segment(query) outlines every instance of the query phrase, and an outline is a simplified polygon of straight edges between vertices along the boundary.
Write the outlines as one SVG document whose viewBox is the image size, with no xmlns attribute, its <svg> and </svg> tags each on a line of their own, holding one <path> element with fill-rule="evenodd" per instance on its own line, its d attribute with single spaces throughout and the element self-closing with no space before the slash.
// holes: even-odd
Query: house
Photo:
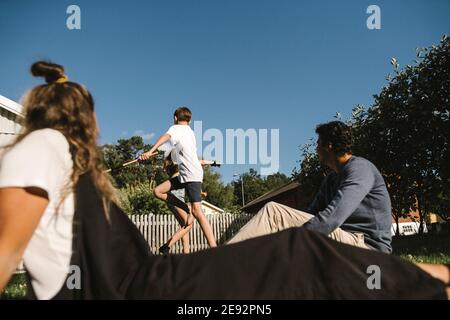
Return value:
<svg viewBox="0 0 450 320">
<path fill-rule="evenodd" d="M 222 209 L 204 200 L 203 199 L 201 203 L 202 205 L 202 209 L 204 214 L 206 215 L 213 214 L 218 214 L 226 212 Z"/>
<path fill-rule="evenodd" d="M 220 214 L 226 212 L 222 209 L 204 200 L 201 201 L 202 209 L 202 210 L 205 215 L 218 214 Z M 189 207 L 190 207 L 190 203 L 187 203 Z"/>
<path fill-rule="evenodd" d="M 427 221 L 428 231 L 437 233 L 441 232 L 445 232 L 445 227 L 448 230 L 449 227 L 450 217 L 447 216 L 446 220 L 441 217 L 440 215 L 433 213 L 432 213 L 427 216 Z"/>
<path fill-rule="evenodd" d="M 417 211 L 410 212 L 408 217 L 404 218 L 399 218 L 399 231 L 400 235 L 406 235 L 417 234 L 419 229 L 420 223 L 420 219 L 419 215 Z M 437 233 L 441 232 L 444 227 L 444 225 L 447 221 L 441 218 L 438 214 L 431 213 L 427 215 L 424 225 L 424 233 L 433 232 Z M 392 235 L 394 235 L 396 231 L 397 225 L 393 218 L 392 225 Z"/>
<path fill-rule="evenodd" d="M 420 221 L 419 213 L 416 211 L 414 211 L 409 213 L 408 217 L 404 218 L 403 217 L 399 218 L 399 235 L 410 235 L 417 234 L 419 233 Z M 391 234 L 395 236 L 397 228 L 397 224 L 394 218 L 392 219 Z M 428 232 L 426 223 L 424 223 L 424 228 L 423 232 L 426 233 Z"/>
<path fill-rule="evenodd" d="M 300 185 L 299 182 L 294 180 L 280 187 L 270 191 L 255 199 L 244 206 L 242 210 L 248 213 L 255 214 L 268 202 L 273 201 L 286 205 L 293 208 L 299 208 L 304 201 L 301 196 L 299 189 Z"/>
<path fill-rule="evenodd" d="M 23 107 L 19 104 L 1 95 L 0 96 L 0 146 L 4 146 L 13 141 L 14 137 L 20 132 L 22 126 L 21 124 L 23 117 Z"/>
<path fill-rule="evenodd" d="M 15 136 L 19 133 L 22 127 L 21 123 L 23 118 L 23 107 L 19 104 L 1 95 L 0 96 L 0 157 L 2 153 L 1 147 L 6 145 L 10 143 L 14 140 Z M 23 265 L 21 261 L 16 271 L 18 273 L 24 272 Z"/>
</svg>

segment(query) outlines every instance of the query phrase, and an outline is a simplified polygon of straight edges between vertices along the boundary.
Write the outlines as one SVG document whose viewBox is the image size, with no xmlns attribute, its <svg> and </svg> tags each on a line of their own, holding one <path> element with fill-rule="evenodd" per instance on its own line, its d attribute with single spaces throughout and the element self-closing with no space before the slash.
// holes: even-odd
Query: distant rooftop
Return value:
<svg viewBox="0 0 450 320">
<path fill-rule="evenodd" d="M 1 95 L 0 96 L 0 108 L 6 109 L 8 111 L 16 115 L 23 116 L 23 108 L 20 104 Z"/>
<path fill-rule="evenodd" d="M 293 180 L 284 185 L 281 186 L 264 194 L 245 205 L 242 209 L 244 210 L 258 204 L 267 202 L 272 199 L 279 195 L 297 188 L 301 185 L 299 183 L 297 180 Z"/>
</svg>

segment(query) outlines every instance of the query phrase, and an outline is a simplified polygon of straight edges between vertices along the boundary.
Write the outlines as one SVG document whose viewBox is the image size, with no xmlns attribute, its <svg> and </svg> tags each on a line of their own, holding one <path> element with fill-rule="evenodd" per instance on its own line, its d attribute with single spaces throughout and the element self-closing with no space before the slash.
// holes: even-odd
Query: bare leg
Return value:
<svg viewBox="0 0 450 320">
<path fill-rule="evenodd" d="M 416 263 L 417 266 L 429 274 L 433 277 L 438 279 L 448 285 L 450 281 L 450 273 L 448 267 L 444 265 L 437 265 L 420 263 Z M 447 299 L 450 300 L 450 287 L 447 287 L 446 290 L 447 295 Z"/>
<path fill-rule="evenodd" d="M 198 221 L 207 240 L 210 247 L 215 247 L 217 246 L 212 229 L 208 221 L 204 215 L 202 211 L 200 202 L 192 203 L 192 211 L 194 216 Z M 185 234 L 189 232 L 193 225 L 193 221 L 192 223 L 189 219 L 187 222 L 187 226 L 178 230 L 172 237 L 167 244 L 169 247 L 175 243 L 182 238 Z"/>
<path fill-rule="evenodd" d="M 190 224 L 190 225 L 183 227 L 182 227 L 176 231 L 166 244 L 170 247 L 185 236 L 185 235 L 189 233 L 193 226 L 193 224 Z"/>
<path fill-rule="evenodd" d="M 188 225 L 186 225 L 186 221 L 189 221 L 190 211 L 188 206 L 174 195 L 170 193 L 171 185 L 170 181 L 166 181 L 158 186 L 154 189 L 154 195 L 159 199 L 168 202 L 168 204 L 174 207 L 176 211 L 176 217 L 182 226 L 165 244 L 170 247 L 172 245 L 182 238 L 183 238 L 183 249 L 184 253 L 189 253 L 189 238 L 188 233 L 192 228 L 192 222 Z"/>
<path fill-rule="evenodd" d="M 444 265 L 436 264 L 434 264 L 416 263 L 417 266 L 435 278 L 436 278 L 447 284 L 448 284 L 450 280 L 449 277 L 450 277 L 448 268 Z"/>
<path fill-rule="evenodd" d="M 199 223 L 206 238 L 210 247 L 216 247 L 217 245 L 216 241 L 214 237 L 213 231 L 208 221 L 203 213 L 201 205 L 201 202 L 196 202 L 192 203 L 192 210 L 193 214 Z"/>
<path fill-rule="evenodd" d="M 227 243 L 230 244 L 257 237 L 281 231 L 293 227 L 299 227 L 313 217 L 312 215 L 272 201 L 264 205 L 252 219 L 237 232 Z"/>
<path fill-rule="evenodd" d="M 179 207 L 174 207 L 175 211 L 175 216 L 177 219 L 181 227 L 184 227 L 186 223 L 186 217 L 187 219 L 186 213 L 184 210 L 177 208 Z M 190 251 L 189 236 L 189 232 L 188 232 L 183 236 L 182 237 L 183 253 L 188 254 Z M 168 242 L 167 245 L 170 241 L 170 238 Z"/>
<path fill-rule="evenodd" d="M 166 181 L 154 188 L 153 193 L 158 199 L 165 201 L 167 201 L 167 194 L 170 190 L 171 188 L 171 184 L 169 180 Z"/>
<path fill-rule="evenodd" d="M 169 204 L 174 206 L 184 211 L 187 216 L 190 212 L 190 210 L 186 203 L 177 198 L 176 196 L 171 193 L 170 194 L 171 184 L 169 180 L 168 180 L 159 185 L 155 188 L 153 192 L 155 196 L 156 197 L 161 200 L 168 202 Z"/>
</svg>

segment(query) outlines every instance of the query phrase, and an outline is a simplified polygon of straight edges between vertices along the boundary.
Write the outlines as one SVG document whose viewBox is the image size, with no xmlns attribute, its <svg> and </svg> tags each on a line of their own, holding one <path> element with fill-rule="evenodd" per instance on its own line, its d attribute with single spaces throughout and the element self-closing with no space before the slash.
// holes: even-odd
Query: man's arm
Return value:
<svg viewBox="0 0 450 320">
<path fill-rule="evenodd" d="M 0 188 L 0 293 L 4 288 L 21 259 L 24 251 L 34 232 L 49 201 L 46 192 L 39 188 L 32 187 L 30 188 Z"/>
<path fill-rule="evenodd" d="M 344 173 L 343 171 L 344 177 L 333 199 L 324 210 L 321 211 L 304 225 L 305 228 L 328 235 L 343 224 L 347 219 L 357 208 L 373 186 L 375 180 L 373 172 L 365 166 L 347 168 Z"/>
<path fill-rule="evenodd" d="M 325 197 L 327 182 L 329 181 L 330 175 L 328 175 L 323 181 L 320 187 L 313 200 L 309 206 L 306 212 L 316 215 L 319 211 L 325 207 L 324 203 L 325 201 Z"/>
<path fill-rule="evenodd" d="M 166 133 L 161 136 L 160 136 L 155 144 L 149 151 L 142 154 L 138 159 L 141 160 L 145 160 L 149 159 L 152 155 L 154 155 L 157 149 L 163 144 L 169 140 L 170 140 L 171 136 L 170 134 Z"/>
</svg>

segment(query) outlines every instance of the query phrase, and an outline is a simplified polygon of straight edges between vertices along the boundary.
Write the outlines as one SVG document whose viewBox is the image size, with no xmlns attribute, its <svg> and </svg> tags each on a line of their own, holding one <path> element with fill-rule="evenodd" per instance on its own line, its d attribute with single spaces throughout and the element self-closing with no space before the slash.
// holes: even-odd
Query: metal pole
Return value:
<svg viewBox="0 0 450 320">
<path fill-rule="evenodd" d="M 244 187 L 243 180 L 244 176 L 242 175 L 241 174 L 241 178 L 242 194 L 242 204 L 243 208 L 245 206 L 244 193 Z"/>
</svg>

